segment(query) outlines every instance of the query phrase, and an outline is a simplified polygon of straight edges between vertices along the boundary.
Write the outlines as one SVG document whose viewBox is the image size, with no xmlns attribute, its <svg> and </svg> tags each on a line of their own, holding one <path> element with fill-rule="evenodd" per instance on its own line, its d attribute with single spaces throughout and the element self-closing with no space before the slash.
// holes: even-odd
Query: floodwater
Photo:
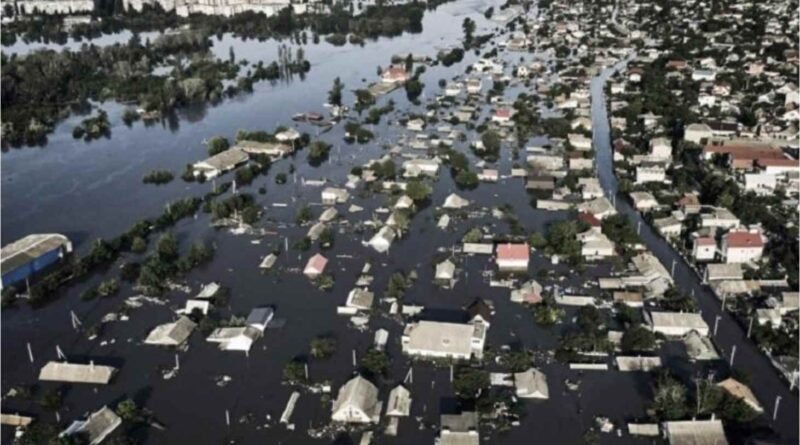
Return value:
<svg viewBox="0 0 800 445">
<path fill-rule="evenodd" d="M 280 384 L 282 367 L 293 357 L 306 354 L 311 338 L 330 334 L 338 339 L 338 352 L 328 361 L 311 360 L 309 373 L 313 381 L 331 381 L 334 392 L 353 374 L 352 351 L 361 357 L 372 343 L 373 332 L 382 327 L 390 331 L 388 351 L 393 360 L 390 372 L 380 386 L 383 401 L 412 365 L 400 352 L 401 324 L 374 315 L 365 333 L 350 327 L 347 317 L 336 315 L 366 260 L 373 264 L 373 291 L 380 297 L 392 272 L 416 270 L 420 278 L 406 295 L 406 302 L 425 305 L 436 316 L 450 317 L 478 296 L 492 300 L 496 309 L 487 341 L 495 351 L 502 345 L 523 346 L 538 351 L 536 363 L 549 377 L 550 401 L 525 403 L 523 425 L 494 436 L 491 443 L 516 444 L 540 443 L 578 444 L 598 414 L 619 424 L 644 417 L 651 391 L 647 375 L 612 371 L 579 373 L 539 356 L 554 347 L 563 325 L 548 329 L 537 327 L 527 311 L 509 301 L 508 289 L 490 287 L 482 273 L 494 267 L 488 257 L 458 257 L 459 271 L 456 287 L 446 292 L 431 285 L 435 265 L 469 228 L 486 224 L 496 233 L 508 231 L 506 224 L 488 216 L 454 221 L 448 232 L 435 228 L 436 207 L 456 188 L 445 170 L 436 183 L 431 205 L 416 214 L 407 235 L 382 256 L 359 243 L 371 234 L 337 233 L 335 247 L 325 253 L 337 283 L 330 292 L 320 292 L 296 271 L 315 251 L 282 253 L 273 272 L 263 275 L 257 265 L 272 248 L 301 239 L 307 229 L 292 225 L 296 204 L 319 202 L 320 187 L 302 186 L 302 179 L 329 179 L 328 185 L 342 185 L 350 168 L 386 153 L 379 142 L 363 145 L 344 144 L 341 125 L 321 137 L 336 144 L 329 162 L 317 168 L 308 165 L 303 154 L 274 164 L 269 174 L 247 188 L 266 209 L 265 226 L 281 234 L 256 238 L 212 230 L 206 215 L 180 222 L 172 231 L 185 243 L 201 238 L 216 245 L 214 262 L 189 274 L 186 280 L 195 293 L 203 282 L 218 281 L 232 290 L 229 307 L 218 308 L 224 315 L 246 315 L 253 306 L 273 305 L 286 326 L 268 331 L 247 355 L 219 351 L 195 332 L 186 352 L 179 352 L 180 369 L 176 378 L 163 380 L 160 369 L 174 367 L 176 352 L 140 344 L 150 329 L 175 317 L 171 310 L 183 306 L 187 294 L 171 293 L 166 306 L 149 305 L 130 311 L 130 320 L 107 323 L 98 339 L 91 341 L 71 327 L 69 312 L 74 311 L 85 327 L 96 325 L 104 315 L 119 308 L 134 291 L 124 286 L 119 296 L 85 303 L 77 297 L 83 288 L 115 273 L 111 271 L 70 289 L 60 299 L 35 312 L 23 305 L 2 313 L 2 393 L 15 385 L 35 383 L 41 365 L 56 358 L 56 345 L 72 360 L 116 365 L 121 370 L 109 387 L 68 386 L 60 416 L 64 421 L 130 397 L 154 413 L 167 430 L 141 429 L 134 433 L 147 444 L 224 443 L 325 444 L 332 439 L 310 439 L 305 430 L 327 424 L 331 406 L 319 395 L 303 393 L 293 416 L 295 431 L 275 425 L 293 388 Z M 219 134 L 232 139 L 238 129 L 271 131 L 276 125 L 291 125 L 290 116 L 297 112 L 320 111 L 335 77 L 340 77 L 346 85 L 345 103 L 353 103 L 351 91 L 375 79 L 377 65 L 386 66 L 392 54 L 424 51 L 433 57 L 436 48 L 459 43 L 464 16 L 477 21 L 479 33 L 495 25 L 486 21 L 481 12 L 500 1 L 475 1 L 449 3 L 425 15 L 423 33 L 336 48 L 324 43 L 303 47 L 313 69 L 304 79 L 256 85 L 254 93 L 213 106 L 184 110 L 173 124 L 146 128 L 139 122 L 129 129 L 120 122 L 122 106 L 104 104 L 113 125 L 111 139 L 88 143 L 72 140 L 71 129 L 81 117 L 74 117 L 60 125 L 45 148 L 14 149 L 2 155 L 3 244 L 29 233 L 56 232 L 68 234 L 80 251 L 95 237 L 113 237 L 141 218 L 156 216 L 170 200 L 207 193 L 212 184 L 187 184 L 178 179 L 165 186 L 142 185 L 141 177 L 150 170 L 168 168 L 179 174 L 186 164 L 206 156 L 202 140 Z M 433 444 L 440 412 L 452 408 L 453 395 L 448 369 L 413 363 L 412 417 L 401 419 L 398 438 L 378 436 L 378 444 Z M 543 212 L 531 208 L 521 179 L 506 179 L 458 194 L 476 203 L 474 208 L 511 204 L 525 229 L 541 231 L 549 222 L 569 217 L 566 212 Z M 243 42 L 228 36 L 215 43 L 215 52 L 225 58 L 233 45 L 238 59 L 270 61 L 277 57 L 277 42 Z M 423 77 L 428 98 L 439 92 L 438 80 L 459 74 L 478 57 L 469 52 L 464 61 L 449 68 L 431 66 Z M 352 224 L 368 218 L 373 209 L 386 204 L 386 197 L 356 194 L 351 200 L 366 211 L 343 217 Z M 563 265 L 554 268 L 578 289 L 586 280 L 608 273 L 608 265 L 589 267 L 585 273 L 575 273 Z M 38 414 L 51 421 L 55 414 L 38 412 L 35 404 L 9 398 L 3 411 Z M 380 105 L 393 98 L 399 109 L 421 112 L 399 90 L 379 100 Z M 281 186 L 274 184 L 275 174 L 288 171 L 290 162 L 297 168 L 297 180 Z M 650 443 L 626 435 L 601 434 L 600 443 Z M 384 118 L 375 133 L 388 142 L 397 132 Z M 497 168 L 507 176 L 513 162 L 507 148 Z M 536 254 L 529 273 L 554 266 Z M 564 380 L 581 380 L 580 392 L 566 391 Z M 359 433 L 339 438 L 336 443 L 358 442 Z M 220 375 L 232 379 L 224 388 L 214 383 Z M 266 196 L 254 193 L 261 184 L 268 189 Z M 606 117 L 603 111 L 596 111 L 595 124 Z M 512 52 L 508 60 L 532 56 Z M 28 341 L 36 360 L 28 362 Z M 289 203 L 288 208 L 273 208 L 272 203 Z M 44 383 L 39 393 L 59 385 Z M 300 127 L 313 134 L 313 127 Z"/>
</svg>

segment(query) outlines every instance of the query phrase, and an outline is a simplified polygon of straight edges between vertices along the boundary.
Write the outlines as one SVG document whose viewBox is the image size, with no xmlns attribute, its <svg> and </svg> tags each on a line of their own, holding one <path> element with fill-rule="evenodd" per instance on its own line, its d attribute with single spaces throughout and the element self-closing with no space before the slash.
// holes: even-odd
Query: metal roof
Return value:
<svg viewBox="0 0 800 445">
<path fill-rule="evenodd" d="M 32 261 L 44 254 L 57 248 L 70 244 L 69 240 L 66 236 L 59 234 L 33 234 L 25 237 L 3 247 L 0 251 L 0 270 L 4 274 Z"/>
</svg>

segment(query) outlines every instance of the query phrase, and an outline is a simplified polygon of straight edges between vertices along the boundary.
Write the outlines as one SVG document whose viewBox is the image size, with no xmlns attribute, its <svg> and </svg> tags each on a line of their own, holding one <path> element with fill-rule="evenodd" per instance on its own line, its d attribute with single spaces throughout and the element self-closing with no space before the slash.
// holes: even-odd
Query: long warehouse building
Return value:
<svg viewBox="0 0 800 445">
<path fill-rule="evenodd" d="M 32 234 L 5 246 L 0 251 L 0 271 L 2 275 L 2 287 L 10 286 L 23 281 L 35 274 L 60 261 L 64 256 L 72 251 L 72 244 L 66 236 L 59 234 Z"/>
</svg>

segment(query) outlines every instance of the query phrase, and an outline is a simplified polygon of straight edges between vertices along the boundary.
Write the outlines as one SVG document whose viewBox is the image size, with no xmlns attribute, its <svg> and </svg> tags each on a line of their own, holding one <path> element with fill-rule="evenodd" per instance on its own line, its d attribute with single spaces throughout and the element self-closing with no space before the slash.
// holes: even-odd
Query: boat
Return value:
<svg viewBox="0 0 800 445">
<path fill-rule="evenodd" d="M 319 113 L 311 112 L 312 113 L 307 113 L 306 116 L 307 120 L 311 121 L 318 122 L 323 120 L 323 116 Z"/>
<path fill-rule="evenodd" d="M 307 115 L 304 113 L 297 113 L 293 115 L 292 120 L 297 121 L 306 121 L 307 119 Z"/>
</svg>

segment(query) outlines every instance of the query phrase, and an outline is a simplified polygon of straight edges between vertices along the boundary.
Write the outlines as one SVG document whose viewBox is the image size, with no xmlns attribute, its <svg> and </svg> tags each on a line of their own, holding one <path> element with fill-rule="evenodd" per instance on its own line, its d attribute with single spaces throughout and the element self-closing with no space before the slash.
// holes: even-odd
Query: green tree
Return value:
<svg viewBox="0 0 800 445">
<path fill-rule="evenodd" d="M 207 148 L 209 156 L 212 156 L 227 150 L 230 148 L 230 144 L 227 138 L 219 136 L 215 136 L 207 141 Z"/>
<path fill-rule="evenodd" d="M 685 386 L 674 378 L 665 373 L 661 373 L 657 378 L 657 382 L 654 391 L 654 398 L 652 407 L 661 421 L 682 419 L 687 414 L 687 390 Z"/>
<path fill-rule="evenodd" d="M 342 106 L 342 93 L 344 86 L 339 77 L 336 77 L 332 87 L 328 94 L 328 101 L 331 105 L 336 106 Z"/>
<path fill-rule="evenodd" d="M 490 388 L 490 381 L 488 372 L 483 370 L 466 367 L 459 367 L 454 378 L 453 385 L 456 393 L 459 398 L 466 400 L 476 400 L 484 392 Z"/>
<path fill-rule="evenodd" d="M 416 202 L 423 201 L 427 199 L 430 195 L 432 191 L 431 187 L 426 184 L 417 178 L 413 178 L 408 181 L 407 186 L 405 192 L 410 198 Z"/>
<path fill-rule="evenodd" d="M 389 358 L 387 354 L 382 351 L 375 349 L 369 349 L 359 362 L 360 369 L 364 372 L 374 376 L 380 376 L 386 374 L 389 364 Z"/>
<path fill-rule="evenodd" d="M 337 348 L 337 342 L 335 338 L 329 337 L 318 337 L 311 340 L 310 347 L 310 355 L 315 358 L 320 359 L 327 359 L 333 356 Z"/>
<path fill-rule="evenodd" d="M 656 339 L 653 332 L 641 325 L 636 325 L 625 331 L 621 340 L 621 348 L 625 353 L 636 352 L 641 352 L 650 351 L 654 349 L 656 343 Z"/>
</svg>

